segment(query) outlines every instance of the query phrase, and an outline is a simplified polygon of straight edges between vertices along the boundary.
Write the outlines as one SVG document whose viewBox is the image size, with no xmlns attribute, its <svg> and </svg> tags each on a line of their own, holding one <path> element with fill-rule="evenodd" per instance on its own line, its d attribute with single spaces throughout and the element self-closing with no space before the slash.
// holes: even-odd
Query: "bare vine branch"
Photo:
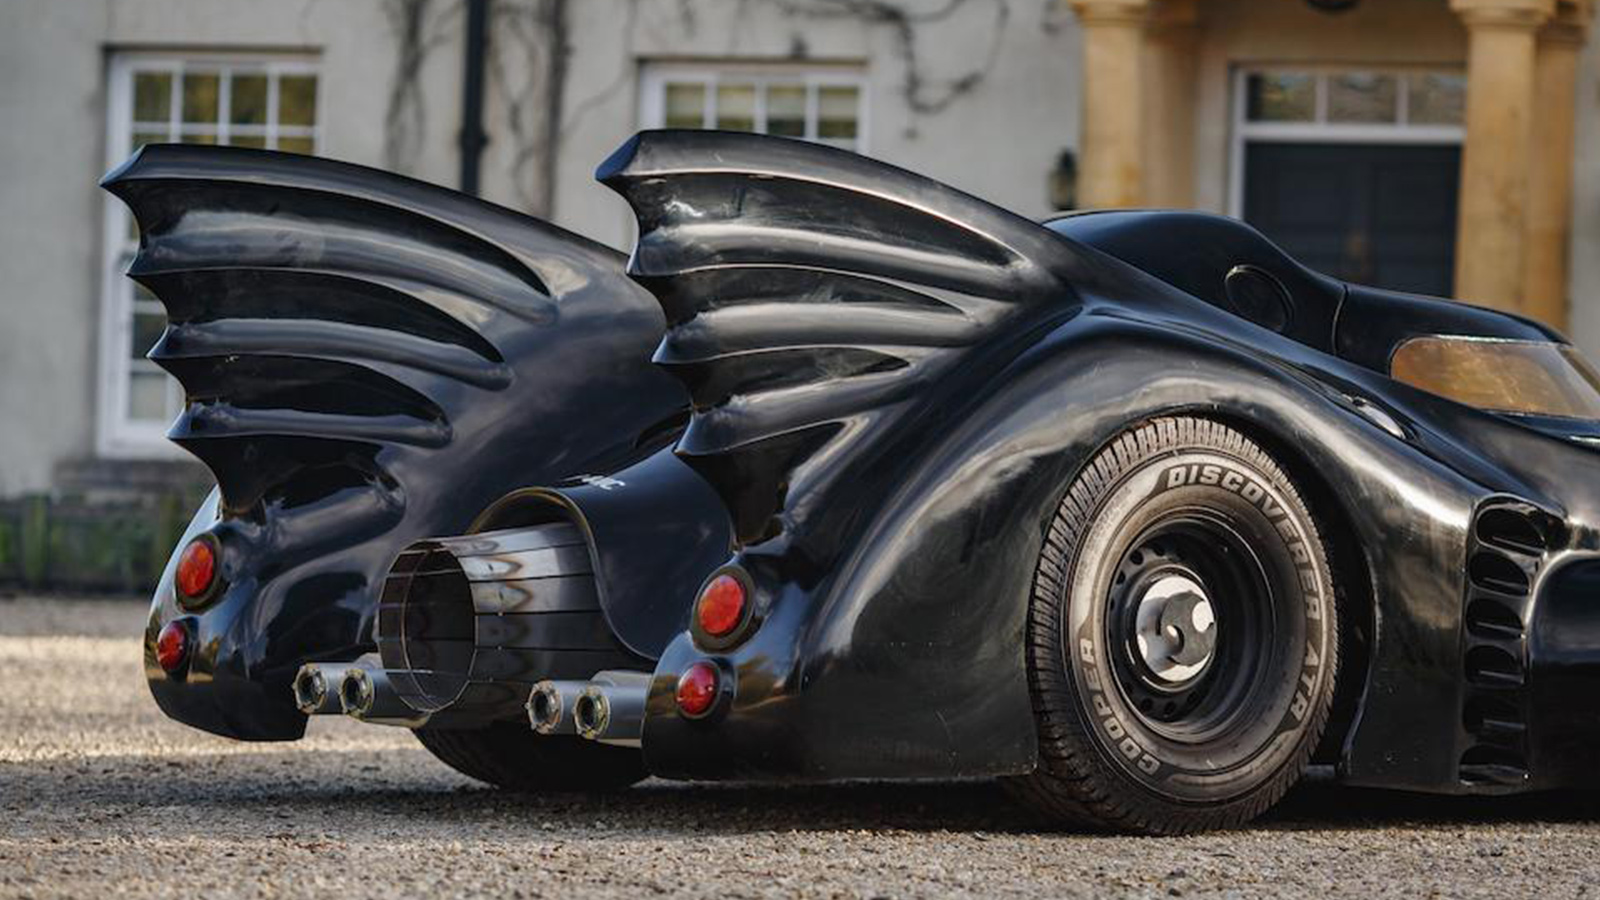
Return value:
<svg viewBox="0 0 1600 900">
<path fill-rule="evenodd" d="M 427 122 L 426 108 L 421 87 L 421 73 L 428 54 L 446 39 L 441 15 L 429 20 L 428 11 L 434 0 L 385 0 L 383 8 L 397 43 L 396 66 L 390 83 L 385 118 L 385 163 L 388 168 L 402 172 L 410 171 L 425 138 Z"/>
<path fill-rule="evenodd" d="M 788 15 L 815 18 L 854 18 L 866 24 L 890 28 L 894 35 L 897 52 L 906 69 L 901 94 L 908 108 L 916 114 L 929 115 L 941 113 L 962 96 L 971 92 L 987 77 L 997 62 L 1011 11 L 1009 0 L 948 0 L 940 6 L 924 11 L 910 10 L 907 4 L 882 0 L 769 0 Z M 990 32 L 986 53 L 980 65 L 956 78 L 940 81 L 930 78 L 924 71 L 917 41 L 917 27 L 949 19 L 963 8 L 979 1 L 994 5 L 995 19 Z"/>
</svg>

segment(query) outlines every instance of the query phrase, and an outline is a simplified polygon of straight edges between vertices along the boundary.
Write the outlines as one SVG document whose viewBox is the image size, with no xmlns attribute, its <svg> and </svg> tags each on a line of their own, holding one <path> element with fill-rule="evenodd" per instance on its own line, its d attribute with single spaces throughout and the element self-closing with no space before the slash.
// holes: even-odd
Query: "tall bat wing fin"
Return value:
<svg viewBox="0 0 1600 900">
<path fill-rule="evenodd" d="M 395 554 L 415 540 L 464 532 L 481 510 L 510 490 L 588 473 L 607 474 L 672 439 L 688 411 L 683 389 L 649 362 L 665 326 L 658 304 L 626 276 L 624 255 L 534 218 L 410 179 L 330 160 L 231 148 L 160 145 L 146 147 L 105 179 L 104 186 L 130 207 L 141 229 L 140 248 L 127 273 L 154 293 L 168 310 L 168 326 L 149 356 L 181 382 L 187 401 L 169 436 L 211 468 L 220 488 L 226 539 L 242 543 L 259 584 L 257 614 L 264 620 L 284 605 L 338 605 L 369 622 L 377 587 Z M 331 624 L 303 627 L 307 644 L 284 649 L 284 665 L 336 649 L 356 628 Z"/>
<path fill-rule="evenodd" d="M 597 178 L 626 198 L 638 218 L 639 234 L 628 272 L 659 299 L 669 330 L 655 358 L 689 388 L 695 412 L 678 452 L 718 487 L 746 543 L 775 533 L 788 488 L 804 480 L 914 403 L 936 377 L 965 357 L 1073 301 L 1072 283 L 1085 264 L 1080 247 L 1039 225 L 932 180 L 858 155 L 809 143 L 721 132 L 661 131 L 636 135 L 601 166 Z"/>
</svg>

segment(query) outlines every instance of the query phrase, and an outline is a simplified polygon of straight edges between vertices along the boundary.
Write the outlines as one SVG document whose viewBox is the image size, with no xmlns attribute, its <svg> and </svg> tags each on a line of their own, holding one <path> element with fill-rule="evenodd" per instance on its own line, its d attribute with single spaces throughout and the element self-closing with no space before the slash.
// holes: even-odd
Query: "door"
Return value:
<svg viewBox="0 0 1600 900">
<path fill-rule="evenodd" d="M 1446 145 L 1248 142 L 1244 146 L 1243 217 L 1307 266 L 1342 279 L 1384 288 L 1443 296 L 1452 295 L 1460 146 Z"/>
</svg>

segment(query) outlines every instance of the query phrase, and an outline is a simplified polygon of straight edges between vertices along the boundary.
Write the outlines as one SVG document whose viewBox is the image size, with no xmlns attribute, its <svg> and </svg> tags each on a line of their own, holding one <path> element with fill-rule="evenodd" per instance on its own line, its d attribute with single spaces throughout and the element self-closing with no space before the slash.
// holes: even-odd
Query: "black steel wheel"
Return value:
<svg viewBox="0 0 1600 900">
<path fill-rule="evenodd" d="M 1040 744 L 1038 770 L 1009 783 L 1022 798 L 1059 819 L 1115 830 L 1168 834 L 1239 825 L 1273 805 L 1302 774 L 1328 719 L 1337 675 L 1337 611 L 1328 558 L 1312 517 L 1290 479 L 1261 447 L 1226 425 L 1197 418 L 1158 419 L 1123 435 L 1098 454 L 1070 486 L 1051 524 L 1037 569 L 1028 630 L 1029 673 Z"/>
<path fill-rule="evenodd" d="M 439 730 L 421 729 L 414 732 L 425 748 L 450 767 L 470 777 L 511 791 L 564 792 L 610 791 L 625 788 L 648 776 L 639 749 L 606 745 L 573 736 L 544 736 L 533 732 L 526 722 L 506 721 L 475 730 Z"/>
</svg>

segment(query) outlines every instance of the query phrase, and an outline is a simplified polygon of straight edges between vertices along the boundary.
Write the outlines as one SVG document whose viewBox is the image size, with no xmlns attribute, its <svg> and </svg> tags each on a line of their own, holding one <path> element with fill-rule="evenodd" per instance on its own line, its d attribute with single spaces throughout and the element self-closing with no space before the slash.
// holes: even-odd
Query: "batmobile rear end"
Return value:
<svg viewBox="0 0 1600 900">
<path fill-rule="evenodd" d="M 307 722 L 290 695 L 291 681 L 306 660 L 349 662 L 374 651 L 379 589 L 396 557 L 417 539 L 464 533 L 492 502 L 525 485 L 593 482 L 656 457 L 662 480 L 702 494 L 663 507 L 662 522 L 687 519 L 635 554 L 637 570 L 659 576 L 699 560 L 721 515 L 703 514 L 715 501 L 669 453 L 688 411 L 682 388 L 648 363 L 663 328 L 659 306 L 624 275 L 622 255 L 538 221 L 418 182 L 338 163 L 243 150 L 152 146 L 106 177 L 105 186 L 131 206 L 141 227 L 141 249 L 129 272 L 165 302 L 170 324 L 150 356 L 182 382 L 189 400 L 170 435 L 212 470 L 219 487 L 197 514 L 157 589 L 145 647 L 151 688 L 168 715 L 215 733 L 256 740 L 298 739 Z M 619 634 L 595 650 L 603 657 L 637 659 L 658 638 L 625 609 Z M 534 648 L 561 636 L 532 633 L 523 639 Z"/>
<path fill-rule="evenodd" d="M 1315 754 L 1353 784 L 1482 793 L 1594 782 L 1579 751 L 1600 739 L 1600 715 L 1580 701 L 1600 685 L 1600 388 L 1576 353 L 1541 326 L 1494 312 L 1360 288 L 1308 272 L 1242 224 L 1193 214 L 1104 213 L 1039 226 L 929 180 L 843 152 L 754 136 L 648 132 L 624 145 L 599 173 L 633 208 L 641 229 L 630 260 L 540 222 L 431 187 L 349 166 L 246 151 L 150 147 L 105 182 L 134 208 L 144 236 L 132 272 L 169 306 L 169 329 L 151 356 L 183 382 L 190 401 L 172 437 L 212 467 L 220 489 L 197 514 L 157 590 L 145 644 L 149 683 L 169 716 L 244 739 L 297 739 L 311 714 L 410 727 L 441 760 L 486 781 L 522 788 L 612 787 L 641 778 L 1013 777 L 1023 797 L 1059 817 L 1137 831 L 1170 832 L 1241 823 L 1280 797 Z"/>
</svg>

